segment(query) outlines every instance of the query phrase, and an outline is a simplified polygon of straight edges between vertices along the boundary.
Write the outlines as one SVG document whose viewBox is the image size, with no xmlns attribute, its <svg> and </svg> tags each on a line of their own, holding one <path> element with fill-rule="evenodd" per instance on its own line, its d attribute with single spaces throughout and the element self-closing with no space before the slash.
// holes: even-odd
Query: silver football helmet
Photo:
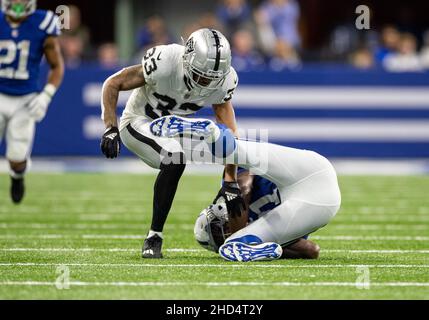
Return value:
<svg viewBox="0 0 429 320">
<path fill-rule="evenodd" d="M 215 204 L 213 204 L 206 208 L 199 214 L 194 227 L 194 235 L 198 243 L 207 250 L 218 252 L 219 248 L 230 234 L 228 226 L 228 214 L 225 202 L 222 199 Z"/>
<path fill-rule="evenodd" d="M 9 16 L 19 19 L 30 15 L 35 12 L 37 5 L 37 1 L 35 0 L 1 0 L 1 8 L 2 12 Z"/>
<path fill-rule="evenodd" d="M 183 58 L 184 71 L 186 76 L 191 82 L 193 86 L 203 90 L 215 90 L 219 88 L 230 71 L 231 67 L 231 51 L 229 42 L 221 32 L 213 29 L 203 28 L 192 33 L 187 40 L 185 44 L 185 52 Z"/>
</svg>

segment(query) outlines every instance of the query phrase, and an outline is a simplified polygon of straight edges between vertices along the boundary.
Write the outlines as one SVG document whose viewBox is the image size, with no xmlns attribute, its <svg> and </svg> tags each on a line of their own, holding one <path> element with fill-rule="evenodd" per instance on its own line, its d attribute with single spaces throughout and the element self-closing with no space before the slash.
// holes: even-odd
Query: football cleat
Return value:
<svg viewBox="0 0 429 320">
<path fill-rule="evenodd" d="M 25 190 L 24 179 L 22 178 L 11 178 L 10 196 L 13 202 L 13 203 L 18 204 L 21 202 L 24 196 Z"/>
<path fill-rule="evenodd" d="M 155 136 L 172 138 L 173 137 L 181 136 L 197 138 L 211 142 L 216 141 L 220 135 L 220 130 L 213 121 L 206 119 L 199 119 L 185 118 L 177 116 L 166 116 L 155 120 L 150 125 L 150 130 Z"/>
<path fill-rule="evenodd" d="M 145 239 L 144 244 L 142 250 L 142 257 L 145 258 L 163 258 L 162 251 L 161 253 L 162 243 L 162 238 L 156 234 L 151 237 Z"/>
<path fill-rule="evenodd" d="M 281 256 L 283 251 L 281 246 L 279 244 L 271 242 L 264 243 L 253 245 L 246 244 L 241 242 L 228 242 L 221 246 L 219 250 L 219 254 L 226 260 L 231 261 L 238 261 L 242 262 L 257 261 L 267 261 L 279 259 Z"/>
<path fill-rule="evenodd" d="M 238 261 L 237 257 L 235 255 L 233 247 L 234 246 L 234 242 L 226 242 L 228 243 L 224 243 L 219 249 L 219 253 L 221 257 L 228 261 Z"/>
</svg>

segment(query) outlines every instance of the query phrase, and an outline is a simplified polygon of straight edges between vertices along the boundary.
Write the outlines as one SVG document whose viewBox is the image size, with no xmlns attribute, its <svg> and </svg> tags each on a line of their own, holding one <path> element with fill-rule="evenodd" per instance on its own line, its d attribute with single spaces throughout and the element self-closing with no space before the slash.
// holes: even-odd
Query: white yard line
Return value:
<svg viewBox="0 0 429 320">
<path fill-rule="evenodd" d="M 97 221 L 108 223 L 109 221 L 116 222 L 118 221 L 118 214 L 120 214 L 121 220 L 124 224 L 144 226 L 149 224 L 142 221 L 140 212 L 133 214 L 123 214 L 123 209 L 115 211 L 111 213 L 87 213 L 83 214 L 87 209 L 77 212 L 73 209 L 72 211 L 65 211 L 61 212 L 54 209 L 55 215 L 50 214 L 45 217 L 54 217 L 58 220 L 67 219 L 71 217 L 75 217 L 83 222 L 99 222 Z M 334 218 L 337 223 L 356 223 L 363 224 L 379 222 L 392 223 L 392 222 L 401 223 L 405 222 L 415 224 L 429 222 L 429 218 L 428 214 L 414 214 L 410 213 L 396 214 L 384 214 L 352 215 L 350 214 L 344 215 L 340 214 Z M 15 213 L 5 212 L 0 208 L 0 212 L 2 220 L 9 220 L 16 219 L 17 215 L 21 216 L 32 216 L 35 214 L 46 214 L 46 210 L 42 209 L 37 212 L 19 212 Z M 188 218 L 176 218 L 176 220 L 183 221 L 183 224 L 187 224 Z M 166 227 L 173 229 L 173 224 Z"/>
<path fill-rule="evenodd" d="M 386 250 L 382 249 L 378 250 L 371 249 L 373 250 L 357 250 L 337 249 L 329 249 L 323 250 L 322 248 L 321 252 L 324 253 L 365 253 L 386 254 L 404 254 L 408 253 L 413 254 L 429 254 L 429 250 Z"/>
<path fill-rule="evenodd" d="M 0 223 L 0 229 L 37 229 L 35 230 L 44 229 L 72 229 L 85 230 L 90 229 L 101 230 L 132 229 L 141 230 L 144 224 L 138 223 L 129 224 L 99 223 L 94 223 L 90 224 L 86 223 L 66 223 L 62 224 L 56 223 Z M 382 224 L 365 224 L 361 225 L 345 224 L 329 225 L 329 229 L 346 230 L 359 230 L 369 231 L 392 230 L 397 231 L 401 230 L 405 231 L 416 230 L 429 230 L 429 225 L 415 224 L 408 225 Z M 175 229 L 190 230 L 194 228 L 194 224 L 175 224 L 166 227 L 169 229 Z"/>
<path fill-rule="evenodd" d="M 379 215 L 373 214 L 375 215 L 358 215 L 354 216 L 346 215 L 348 216 L 339 215 L 335 218 L 337 222 L 352 222 L 361 223 L 362 221 L 367 222 L 385 222 L 389 223 L 394 222 L 400 223 L 405 222 L 419 223 L 420 222 L 429 222 L 429 217 L 425 215 L 406 215 L 408 214 L 400 215 Z"/>
<path fill-rule="evenodd" d="M 107 223 L 101 224 L 93 223 L 95 224 L 69 223 L 60 224 L 40 223 L 0 223 L 0 229 L 34 229 L 38 230 L 43 229 L 52 229 L 56 230 L 61 229 L 71 229 L 86 230 L 90 229 L 101 230 L 129 229 L 143 230 L 143 228 L 146 224 L 141 223 L 125 224 L 111 224 Z M 193 230 L 194 225 L 188 224 L 175 224 L 167 227 L 166 229 L 174 230 L 178 229 L 185 230 Z"/>
<path fill-rule="evenodd" d="M 140 248 L 0 248 L 0 252 L 3 251 L 8 252 L 6 251 L 15 252 L 139 252 Z M 207 250 L 201 249 L 196 249 L 174 248 L 169 249 L 163 249 L 163 251 L 172 252 L 208 252 Z"/>
<path fill-rule="evenodd" d="M 0 252 L 139 252 L 139 248 L 73 248 L 24 248 L 0 248 Z M 383 249 L 359 250 L 337 249 L 322 249 L 321 253 L 358 253 L 356 254 L 364 253 L 387 254 L 429 254 L 429 249 L 425 250 L 387 250 Z M 209 252 L 203 249 L 181 248 L 168 248 L 163 250 L 167 252 L 189 252 L 187 253 L 196 252 Z"/>
<path fill-rule="evenodd" d="M 42 235 L 38 234 L 32 235 L 19 235 L 12 234 L 8 235 L 0 235 L 0 239 L 76 239 L 124 239 L 122 240 L 131 239 L 144 239 L 147 237 L 145 235 L 129 234 L 118 235 L 106 234 L 91 234 L 75 235 L 53 234 Z M 315 240 L 330 240 L 353 241 L 429 241 L 429 236 L 351 236 L 347 235 L 325 236 L 313 235 L 315 236 L 310 237 Z"/>
<path fill-rule="evenodd" d="M 187 287 L 191 286 L 214 287 L 221 287 L 225 286 L 229 287 L 234 286 L 255 287 L 264 286 L 289 287 L 355 287 L 359 287 L 359 284 L 354 282 L 274 282 L 94 282 L 72 281 L 68 284 L 71 286 L 96 286 L 125 287 L 141 287 L 154 286 L 159 287 L 174 286 Z M 429 287 L 429 282 L 375 282 L 370 284 L 371 287 Z M 56 282 L 26 281 L 0 281 L 0 286 L 55 286 Z"/>
<path fill-rule="evenodd" d="M 311 237 L 311 238 L 315 240 L 339 240 L 346 241 L 365 240 L 363 241 L 370 240 L 395 241 L 429 241 L 429 237 L 425 236 L 350 236 L 346 235 L 330 236 L 321 236 L 315 235 Z"/>
<path fill-rule="evenodd" d="M 358 225 L 348 224 L 336 224 L 338 225 L 333 224 L 326 227 L 330 229 L 343 230 L 348 230 L 371 231 L 386 231 L 384 230 L 394 231 L 429 230 L 429 225 L 415 224 L 402 225 L 388 224 L 362 224 Z"/>
<path fill-rule="evenodd" d="M 360 267 L 377 268 L 429 268 L 429 265 L 423 264 L 422 265 L 416 264 L 411 265 L 403 264 L 385 264 L 381 265 L 371 264 L 373 265 L 365 264 L 328 264 L 310 265 L 304 264 L 300 265 L 268 264 L 258 264 L 244 263 L 234 264 L 230 263 L 216 264 L 168 264 L 122 263 L 45 263 L 25 262 L 21 263 L 17 262 L 18 263 L 0 263 L 0 267 L 47 267 L 63 265 L 78 267 L 105 267 L 109 268 L 114 267 L 135 267 L 142 268 L 140 267 L 161 268 L 247 268 L 251 267 L 258 268 L 304 268 L 356 268 Z"/>
</svg>

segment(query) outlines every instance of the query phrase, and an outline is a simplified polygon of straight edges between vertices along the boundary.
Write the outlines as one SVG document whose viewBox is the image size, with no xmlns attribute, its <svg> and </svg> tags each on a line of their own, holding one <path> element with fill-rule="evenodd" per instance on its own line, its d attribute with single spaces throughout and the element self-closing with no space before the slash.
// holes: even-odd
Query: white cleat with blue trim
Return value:
<svg viewBox="0 0 429 320">
<path fill-rule="evenodd" d="M 279 259 L 281 256 L 283 251 L 281 246 L 279 244 L 271 242 L 264 243 L 253 245 L 246 244 L 241 242 L 228 242 L 219 247 L 219 253 L 224 260 L 233 261 L 247 262 L 252 261 L 267 261 Z"/>
<path fill-rule="evenodd" d="M 171 137 L 183 136 L 195 138 L 212 143 L 218 139 L 220 135 L 220 130 L 216 124 L 212 121 L 207 119 L 191 118 L 186 118 L 173 115 L 165 116 L 155 120 L 150 125 L 150 131 L 156 136 L 173 138 Z"/>
</svg>

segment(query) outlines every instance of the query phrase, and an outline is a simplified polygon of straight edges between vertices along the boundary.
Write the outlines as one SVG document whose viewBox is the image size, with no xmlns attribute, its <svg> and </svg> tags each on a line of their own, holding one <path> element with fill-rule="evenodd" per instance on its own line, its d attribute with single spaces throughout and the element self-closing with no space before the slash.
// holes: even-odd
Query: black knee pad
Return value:
<svg viewBox="0 0 429 320">
<path fill-rule="evenodd" d="M 177 175 L 181 176 L 183 173 L 186 167 L 186 164 L 170 164 L 164 165 L 166 164 L 161 164 L 160 170 L 163 172 L 173 175 Z"/>
<path fill-rule="evenodd" d="M 185 169 L 186 165 L 185 155 L 182 153 L 168 153 L 168 158 L 164 158 L 160 166 L 160 170 L 165 172 L 169 171 L 169 174 L 176 174 L 181 175 Z"/>
</svg>

